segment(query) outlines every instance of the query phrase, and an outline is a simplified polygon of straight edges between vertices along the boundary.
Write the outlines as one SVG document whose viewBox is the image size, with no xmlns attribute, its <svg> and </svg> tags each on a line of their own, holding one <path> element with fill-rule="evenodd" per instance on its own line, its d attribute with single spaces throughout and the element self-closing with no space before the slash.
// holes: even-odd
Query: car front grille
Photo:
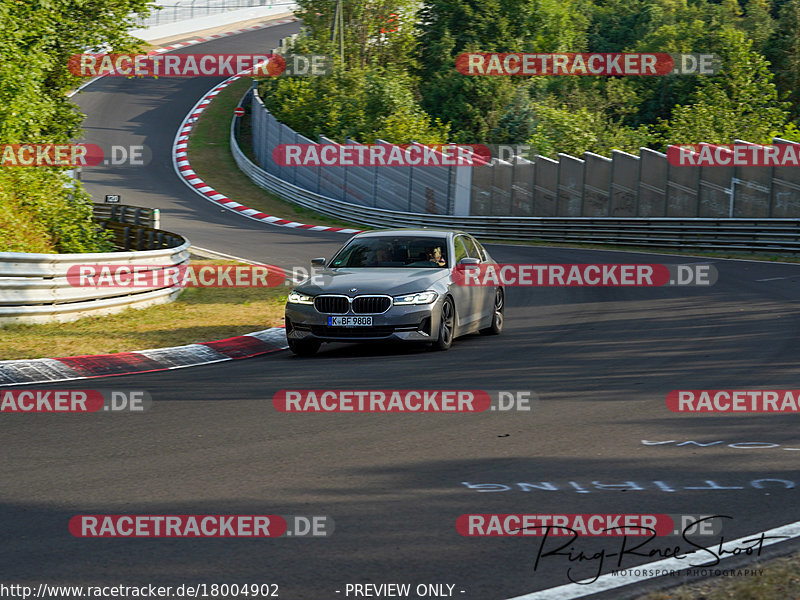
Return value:
<svg viewBox="0 0 800 600">
<path fill-rule="evenodd" d="M 314 305 L 317 311 L 324 314 L 345 314 L 349 312 L 352 306 L 352 311 L 356 314 L 380 314 L 387 311 L 390 307 L 392 302 L 390 297 L 386 296 L 374 296 L 364 295 L 355 297 L 352 301 L 352 305 L 350 301 L 347 297 L 335 295 L 319 295 L 314 300 Z"/>
<path fill-rule="evenodd" d="M 359 296 L 353 299 L 352 307 L 353 312 L 357 314 L 379 314 L 385 312 L 391 306 L 391 298 L 384 296 Z"/>
<path fill-rule="evenodd" d="M 317 311 L 321 313 L 332 314 L 346 314 L 349 310 L 349 302 L 346 297 L 338 296 L 331 296 L 319 295 L 314 300 L 314 305 Z"/>
</svg>

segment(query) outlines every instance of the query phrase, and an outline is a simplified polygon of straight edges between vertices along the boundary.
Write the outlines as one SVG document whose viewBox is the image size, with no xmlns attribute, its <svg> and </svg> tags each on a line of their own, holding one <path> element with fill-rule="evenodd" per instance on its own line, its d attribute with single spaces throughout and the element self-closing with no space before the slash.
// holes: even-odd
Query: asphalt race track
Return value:
<svg viewBox="0 0 800 600">
<path fill-rule="evenodd" d="M 317 247 L 318 257 L 332 251 L 348 237 L 344 234 L 317 232 L 311 235 L 283 227 L 267 227 L 206 200 L 188 188 L 174 173 L 171 151 L 173 140 L 182 120 L 202 95 L 226 78 L 217 77 L 138 79 L 107 77 L 92 84 L 74 98 L 88 118 L 84 121 L 85 139 L 106 149 L 113 145 L 131 146 L 144 145 L 152 161 L 144 167 L 110 165 L 82 170 L 82 180 L 98 202 L 107 194 L 121 194 L 123 203 L 161 209 L 161 225 L 163 229 L 179 232 L 189 238 L 194 245 L 261 261 L 269 257 L 273 264 L 307 265 L 308 251 Z M 279 39 L 300 31 L 299 23 L 288 23 L 180 49 L 175 53 L 267 53 L 278 44 Z"/>
<path fill-rule="evenodd" d="M 7 542 L 0 547 L 0 580 L 75 585 L 238 583 L 278 583 L 281 599 L 344 599 L 347 583 L 454 584 L 454 598 L 500 600 L 562 585 L 597 573 L 597 561 L 571 561 L 565 556 L 543 557 L 535 570 L 539 538 L 469 538 L 457 534 L 455 520 L 463 513 L 647 513 L 728 515 L 722 536 L 727 541 L 800 520 L 797 415 L 690 415 L 670 413 L 664 402 L 668 391 L 679 389 L 797 389 L 800 321 L 797 294 L 800 265 L 718 260 L 718 284 L 705 288 L 509 288 L 505 330 L 500 337 L 461 337 L 447 353 L 383 346 L 328 345 L 313 359 L 293 358 L 288 352 L 203 367 L 50 386 L 54 389 L 148 389 L 155 400 L 152 410 L 138 415 L 5 415 L 0 423 L 3 446 L 0 524 Z M 83 178 L 92 194 L 121 193 L 125 203 L 161 208 L 163 227 L 186 235 L 198 246 L 270 263 L 305 266 L 312 256 L 329 255 L 347 236 L 294 230 L 255 223 L 214 206 L 187 188 L 174 174 L 169 151 L 178 124 L 197 99 L 218 81 L 210 78 L 145 80 L 105 78 L 76 98 L 87 115 L 86 141 L 101 144 L 146 144 L 154 150 L 150 166 L 87 169 Z M 74 514 L 328 514 L 335 522 L 334 535 L 323 539 L 82 539 L 71 537 L 66 524 Z M 280 389 L 532 389 L 542 398 L 532 413 L 432 414 L 282 414 L 273 409 L 271 398 Z M 496 261 L 512 263 L 705 263 L 706 259 L 583 250 L 489 245 Z M 185 52 L 244 52 L 270 48 L 299 26 L 290 24 L 223 39 Z M 587 554 L 618 549 L 620 541 L 580 539 L 574 546 Z M 659 559 L 628 555 L 623 568 Z M 793 549 L 791 540 L 773 547 L 762 556 Z M 631 590 L 607 591 L 605 598 L 621 598 Z M 709 553 L 685 563 L 709 563 Z M 606 560 L 602 573 L 616 566 L 616 559 Z M 755 555 L 730 564 L 754 564 Z"/>
</svg>

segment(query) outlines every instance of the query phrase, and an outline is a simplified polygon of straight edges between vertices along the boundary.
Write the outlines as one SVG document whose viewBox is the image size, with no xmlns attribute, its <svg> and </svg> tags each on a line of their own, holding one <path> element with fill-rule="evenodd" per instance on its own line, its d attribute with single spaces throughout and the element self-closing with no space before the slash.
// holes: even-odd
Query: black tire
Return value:
<svg viewBox="0 0 800 600">
<path fill-rule="evenodd" d="M 503 327 L 504 319 L 503 313 L 504 311 L 504 293 L 501 287 L 496 289 L 493 313 L 492 324 L 487 328 L 480 330 L 480 333 L 486 335 L 497 335 L 501 333 Z"/>
<path fill-rule="evenodd" d="M 321 342 L 314 340 L 300 341 L 298 340 L 288 339 L 289 350 L 297 356 L 304 357 L 313 356 L 319 349 L 321 345 Z"/>
<path fill-rule="evenodd" d="M 454 304 L 451 298 L 446 297 L 442 305 L 439 327 L 438 338 L 433 344 L 433 349 L 442 351 L 447 350 L 452 346 L 455 330 L 456 312 Z"/>
</svg>

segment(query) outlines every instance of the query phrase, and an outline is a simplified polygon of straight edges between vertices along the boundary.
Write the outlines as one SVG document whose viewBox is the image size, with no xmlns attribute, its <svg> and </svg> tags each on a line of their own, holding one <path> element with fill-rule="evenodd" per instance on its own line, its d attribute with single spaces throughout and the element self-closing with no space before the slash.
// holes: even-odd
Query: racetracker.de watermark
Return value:
<svg viewBox="0 0 800 600">
<path fill-rule="evenodd" d="M 576 535 L 604 537 L 615 536 L 719 535 L 722 531 L 722 517 L 715 515 L 656 514 L 487 514 L 461 514 L 456 521 L 456 530 L 464 537 L 505 537 L 528 536 L 533 537 L 554 536 L 559 537 Z"/>
<path fill-rule="evenodd" d="M 529 390 L 312 390 L 280 390 L 273 395 L 272 405 L 278 412 L 299 413 L 325 413 L 342 412 L 365 413 L 474 413 L 491 411 L 508 412 L 532 412 L 539 399 L 537 394 Z"/>
<path fill-rule="evenodd" d="M 283 56 L 285 63 L 284 71 L 278 76 L 283 77 L 294 76 L 292 77 L 326 76 L 332 74 L 333 70 L 333 60 L 330 55 L 314 54 L 288 54 Z"/>
<path fill-rule="evenodd" d="M 149 392 L 142 390 L 40 390 L 34 389 L 12 390 L 0 390 L 0 413 L 80 413 L 103 412 L 143 412 L 152 406 L 152 397 Z"/>
<path fill-rule="evenodd" d="M 73 515 L 68 524 L 69 531 L 74 537 L 87 538 L 264 538 L 287 537 L 328 537 L 334 532 L 335 524 L 331 517 L 323 515 L 308 516 L 294 515 L 240 515 L 236 514 L 220 515 L 153 515 L 137 514 L 91 515 Z"/>
<path fill-rule="evenodd" d="M 68 62 L 68 69 L 74 76 L 83 77 L 114 76 L 119 77 L 196 77 L 200 76 L 219 77 L 229 77 L 246 74 L 256 76 L 274 77 L 282 74 L 286 68 L 286 60 L 278 54 L 262 54 L 81 54 L 71 56 Z"/>
<path fill-rule="evenodd" d="M 293 167 L 342 166 L 373 166 L 396 167 L 426 166 L 445 167 L 470 166 L 482 166 L 491 161 L 491 153 L 488 147 L 481 145 L 462 145 L 452 144 L 434 145 L 412 144 L 393 145 L 389 144 L 280 144 L 273 149 L 272 157 L 277 165 Z"/>
<path fill-rule="evenodd" d="M 572 287 L 648 287 L 671 286 L 710 286 L 717 282 L 717 269 L 712 265 L 703 264 L 685 265 L 638 264 L 492 264 L 464 265 L 458 264 L 453 271 L 453 279 L 456 284 L 464 286 L 491 286 Z"/>
<path fill-rule="evenodd" d="M 666 404 L 668 409 L 673 412 L 684 413 L 795 413 L 800 412 L 800 390 L 674 390 L 669 392 L 666 398 Z"/>
<path fill-rule="evenodd" d="M 722 167 L 755 166 L 795 167 L 800 166 L 800 144 L 757 145 L 750 144 L 715 145 L 704 143 L 692 145 L 672 145 L 667 148 L 667 159 L 671 166 L 681 166 Z"/>
<path fill-rule="evenodd" d="M 67 282 L 74 287 L 115 288 L 207 287 L 218 288 L 260 288 L 282 286 L 286 281 L 286 275 L 280 267 L 269 265 L 173 265 L 169 266 L 84 264 L 70 266 L 66 273 Z"/>
<path fill-rule="evenodd" d="M 713 75 L 719 73 L 722 65 L 714 54 L 623 53 L 551 53 L 547 54 L 521 53 L 470 52 L 463 53 L 456 58 L 456 68 L 460 74 L 475 76 L 548 76 L 552 75 L 625 76 L 703 75 Z"/>
<path fill-rule="evenodd" d="M 111 145 L 106 149 L 96 144 L 54 144 L 25 143 L 21 144 L 0 144 L 0 167 L 87 167 L 101 165 L 120 166 L 124 165 L 135 166 L 144 166 L 150 163 L 153 155 L 148 146 L 139 145 Z"/>
</svg>

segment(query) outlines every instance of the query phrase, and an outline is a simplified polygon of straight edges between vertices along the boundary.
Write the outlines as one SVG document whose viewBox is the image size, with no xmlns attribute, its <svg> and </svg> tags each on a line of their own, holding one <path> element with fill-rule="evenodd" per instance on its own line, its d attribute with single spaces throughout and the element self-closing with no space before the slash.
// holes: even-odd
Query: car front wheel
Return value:
<svg viewBox="0 0 800 600">
<path fill-rule="evenodd" d="M 438 334 L 438 338 L 433 347 L 438 350 L 446 350 L 450 348 L 453 342 L 455 329 L 455 318 L 456 314 L 454 305 L 451 298 L 446 298 L 442 304 Z"/>
<path fill-rule="evenodd" d="M 501 287 L 496 289 L 493 311 L 493 316 L 491 324 L 488 328 L 483 329 L 479 332 L 486 335 L 496 335 L 502 332 L 504 317 L 504 293 Z"/>
</svg>

